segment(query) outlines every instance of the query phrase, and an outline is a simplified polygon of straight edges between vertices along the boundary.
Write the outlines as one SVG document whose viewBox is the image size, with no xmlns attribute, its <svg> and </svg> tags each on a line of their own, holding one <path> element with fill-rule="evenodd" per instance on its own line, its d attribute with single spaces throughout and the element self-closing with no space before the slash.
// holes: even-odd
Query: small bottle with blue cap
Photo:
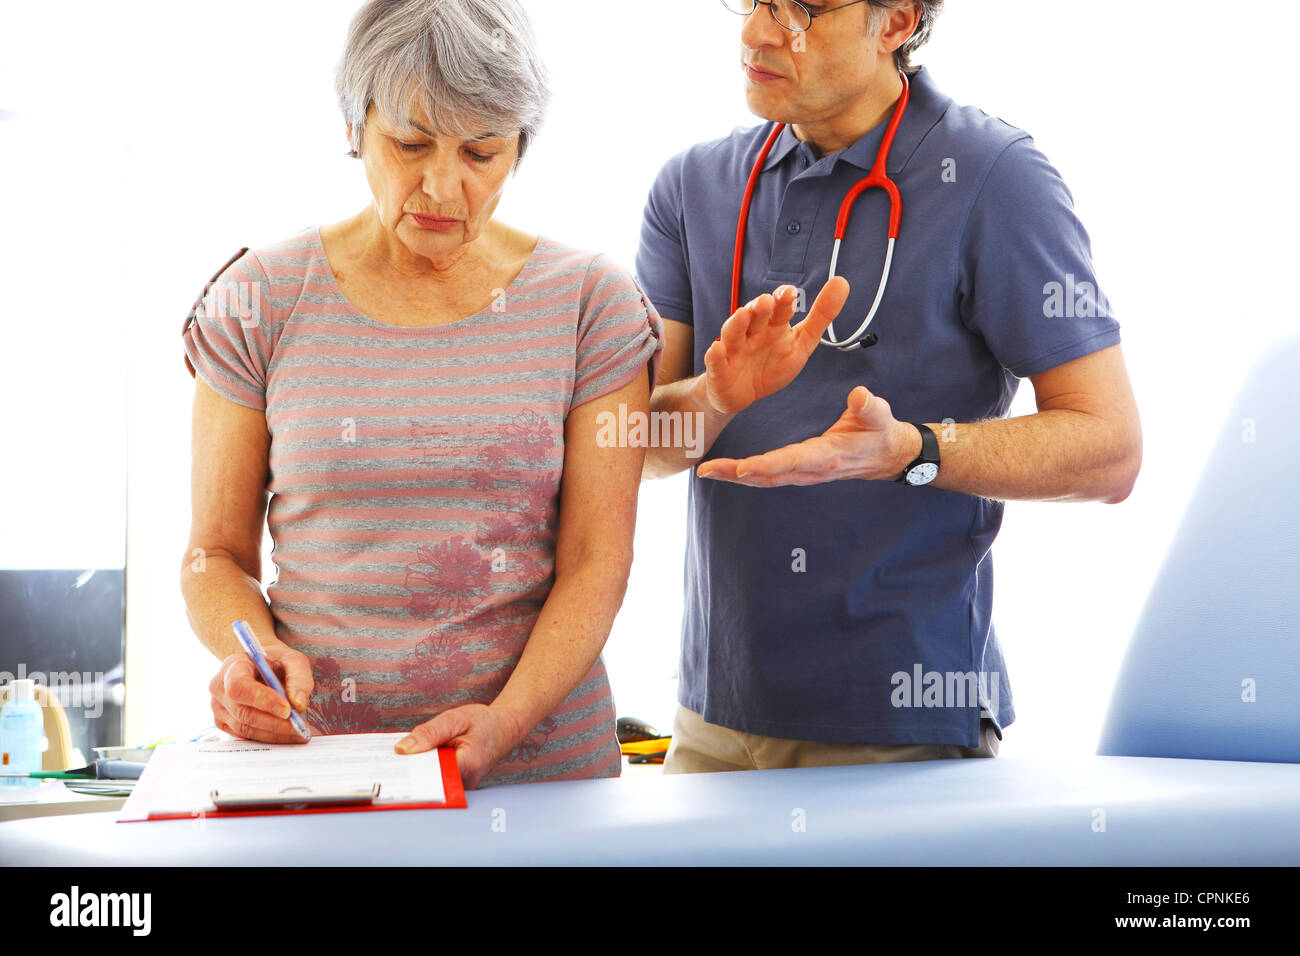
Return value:
<svg viewBox="0 0 1300 956">
<path fill-rule="evenodd" d="M 44 736 L 44 722 L 42 707 L 35 699 L 34 681 L 30 679 L 16 679 L 11 682 L 11 694 L 0 713 L 0 773 L 39 772 L 42 768 L 41 744 Z M 38 787 L 42 781 L 34 778 L 0 776 L 0 787 L 15 789 Z"/>
</svg>

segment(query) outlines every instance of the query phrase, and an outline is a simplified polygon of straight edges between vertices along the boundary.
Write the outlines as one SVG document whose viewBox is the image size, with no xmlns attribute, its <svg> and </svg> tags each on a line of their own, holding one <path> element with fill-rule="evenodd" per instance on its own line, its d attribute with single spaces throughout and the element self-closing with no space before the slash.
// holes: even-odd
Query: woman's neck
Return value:
<svg viewBox="0 0 1300 956">
<path fill-rule="evenodd" d="M 502 225 L 491 219 L 480 235 L 470 242 L 457 246 L 445 255 L 434 259 L 415 253 L 381 222 L 373 205 L 341 225 L 339 234 L 348 256 L 357 266 L 373 274 L 428 282 L 436 284 L 459 285 L 480 273 L 500 256 L 493 253 L 500 245 Z"/>
</svg>

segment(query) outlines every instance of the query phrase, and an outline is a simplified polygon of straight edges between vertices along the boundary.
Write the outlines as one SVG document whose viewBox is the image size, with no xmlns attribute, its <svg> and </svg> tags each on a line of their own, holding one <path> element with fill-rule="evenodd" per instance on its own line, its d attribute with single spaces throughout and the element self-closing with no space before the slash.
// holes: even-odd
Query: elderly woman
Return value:
<svg viewBox="0 0 1300 956">
<path fill-rule="evenodd" d="M 247 620 L 262 641 L 291 699 L 317 734 L 406 731 L 399 753 L 454 746 L 465 786 L 619 775 L 613 700 L 600 654 L 627 586 L 643 447 L 603 447 L 599 415 L 644 412 L 662 348 L 660 319 L 629 275 L 606 259 L 509 226 L 492 217 L 507 182 L 535 135 L 548 96 L 530 25 L 516 0 L 372 0 L 356 15 L 336 78 L 352 154 L 361 160 L 374 201 L 356 216 L 241 255 L 208 287 L 184 333 L 187 360 L 197 374 L 193 421 L 192 530 L 181 582 L 193 629 L 222 664 L 209 689 L 217 727 L 244 738 L 296 742 L 285 699 L 260 683 L 232 634 L 231 621 Z M 260 554 L 264 517 L 274 543 L 276 579 L 262 596 Z"/>
</svg>

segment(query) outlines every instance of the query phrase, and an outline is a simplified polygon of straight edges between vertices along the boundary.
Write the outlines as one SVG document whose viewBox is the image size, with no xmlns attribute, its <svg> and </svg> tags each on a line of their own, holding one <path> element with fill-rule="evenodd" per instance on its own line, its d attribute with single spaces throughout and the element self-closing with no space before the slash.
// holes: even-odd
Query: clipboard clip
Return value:
<svg viewBox="0 0 1300 956">
<path fill-rule="evenodd" d="M 287 787 L 277 793 L 241 793 L 236 795 L 222 796 L 216 788 L 210 790 L 210 799 L 217 812 L 271 810 L 298 810 L 328 807 L 367 806 L 374 804 L 379 799 L 381 785 L 375 782 L 368 790 L 314 792 L 307 786 L 295 786 Z"/>
</svg>

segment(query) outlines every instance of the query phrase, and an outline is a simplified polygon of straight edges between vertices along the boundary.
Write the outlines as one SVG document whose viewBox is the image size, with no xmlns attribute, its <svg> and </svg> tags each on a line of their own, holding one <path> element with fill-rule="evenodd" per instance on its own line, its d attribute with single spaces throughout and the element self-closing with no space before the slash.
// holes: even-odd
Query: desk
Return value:
<svg viewBox="0 0 1300 956">
<path fill-rule="evenodd" d="M 421 810 L 117 824 L 113 813 L 0 822 L 0 864 L 309 865 L 628 864 L 1147 865 L 1300 865 L 1300 765 L 1182 759 L 1115 757 L 1056 758 L 1002 757 L 792 770 L 624 778 L 497 787 L 469 793 L 467 810 Z M 1096 810 L 1105 811 L 1105 832 L 1093 831 Z M 791 826 L 803 810 L 804 832 Z"/>
<path fill-rule="evenodd" d="M 110 797 L 85 795 L 67 789 L 61 781 L 47 781 L 39 787 L 14 791 L 0 790 L 0 822 L 42 816 L 52 816 L 91 812 L 102 812 L 119 809 L 125 802 L 126 797 Z"/>
</svg>

